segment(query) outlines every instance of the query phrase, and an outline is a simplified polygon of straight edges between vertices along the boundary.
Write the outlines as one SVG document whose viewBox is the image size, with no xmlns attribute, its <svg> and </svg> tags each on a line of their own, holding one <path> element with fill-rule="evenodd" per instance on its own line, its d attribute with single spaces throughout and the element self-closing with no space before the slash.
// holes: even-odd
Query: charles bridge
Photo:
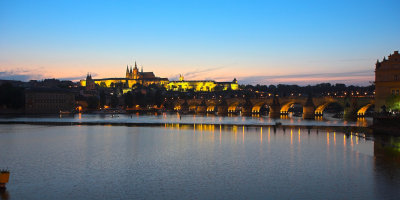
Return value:
<svg viewBox="0 0 400 200">
<path fill-rule="evenodd" d="M 174 110 L 181 112 L 208 113 L 226 114 L 231 113 L 240 113 L 244 115 L 258 114 L 268 112 L 270 117 L 278 117 L 282 115 L 288 115 L 290 109 L 292 105 L 297 104 L 303 106 L 303 118 L 309 119 L 313 119 L 317 116 L 322 116 L 325 109 L 331 104 L 335 103 L 339 105 L 343 108 L 343 115 L 347 118 L 351 118 L 364 117 L 367 110 L 374 105 L 374 98 L 365 96 L 361 97 L 333 97 L 329 96 L 325 97 L 310 97 L 298 96 L 282 97 L 274 96 L 276 97 L 254 98 L 240 98 L 214 99 L 178 99 L 171 102 L 173 106 Z"/>
</svg>

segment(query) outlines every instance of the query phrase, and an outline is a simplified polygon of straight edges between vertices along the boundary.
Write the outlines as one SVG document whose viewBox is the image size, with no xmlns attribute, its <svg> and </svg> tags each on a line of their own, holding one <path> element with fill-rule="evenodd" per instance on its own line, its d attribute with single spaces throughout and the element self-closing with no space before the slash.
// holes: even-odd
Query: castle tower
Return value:
<svg viewBox="0 0 400 200">
<path fill-rule="evenodd" d="M 138 79 L 138 70 L 136 60 L 135 62 L 135 66 L 133 70 L 133 79 Z"/>
<path fill-rule="evenodd" d="M 89 90 L 94 90 L 95 88 L 95 83 L 93 79 L 92 78 L 91 74 L 89 73 L 88 72 L 86 79 L 86 88 L 84 89 Z"/>
<path fill-rule="evenodd" d="M 127 64 L 126 73 L 126 78 L 129 79 L 130 78 L 129 69 L 128 65 Z"/>
</svg>

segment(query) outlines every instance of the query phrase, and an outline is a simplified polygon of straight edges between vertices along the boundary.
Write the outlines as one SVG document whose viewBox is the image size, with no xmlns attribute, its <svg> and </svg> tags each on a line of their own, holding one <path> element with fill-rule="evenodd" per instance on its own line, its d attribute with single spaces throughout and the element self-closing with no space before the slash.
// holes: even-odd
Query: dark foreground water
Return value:
<svg viewBox="0 0 400 200">
<path fill-rule="evenodd" d="M 273 130 L 267 127 L 260 128 L 237 126 L 222 127 L 215 125 L 148 127 L 102 126 L 44 126 L 22 125 L 0 125 L 0 167 L 8 167 L 12 173 L 6 193 L 2 193 L 2 199 L 234 199 L 400 199 L 400 155 L 399 141 L 395 138 L 370 140 L 354 135 L 312 129 L 309 134 L 307 129 L 290 128 Z M 384 145 L 377 141 L 385 141 Z"/>
</svg>

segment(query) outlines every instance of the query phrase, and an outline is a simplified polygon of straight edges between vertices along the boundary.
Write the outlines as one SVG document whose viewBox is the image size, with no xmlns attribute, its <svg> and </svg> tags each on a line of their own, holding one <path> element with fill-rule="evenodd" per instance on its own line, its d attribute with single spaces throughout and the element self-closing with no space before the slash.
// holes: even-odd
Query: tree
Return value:
<svg viewBox="0 0 400 200">
<path fill-rule="evenodd" d="M 106 83 L 105 82 L 101 82 L 100 85 L 100 87 L 104 87 L 103 88 L 107 87 Z"/>
<path fill-rule="evenodd" d="M 101 90 L 99 95 L 100 97 L 100 107 L 104 107 L 105 104 L 106 106 L 106 95 L 104 91 L 105 90 Z"/>
<path fill-rule="evenodd" d="M 112 108 L 116 108 L 118 106 L 119 102 L 117 94 L 114 93 L 111 97 L 111 106 Z"/>
<path fill-rule="evenodd" d="M 24 106 L 25 100 L 24 89 L 20 87 L 15 87 L 10 83 L 5 83 L 0 86 L 0 105 L 3 105 L 7 107 L 7 108 L 11 108 L 16 109 L 25 107 Z"/>
<path fill-rule="evenodd" d="M 97 109 L 99 106 L 99 99 L 95 96 L 91 96 L 87 98 L 88 108 L 91 109 Z"/>
<path fill-rule="evenodd" d="M 132 107 L 133 105 L 134 98 L 132 92 L 129 92 L 124 95 L 124 100 L 126 107 Z"/>
<path fill-rule="evenodd" d="M 389 96 L 386 100 L 386 104 L 387 108 L 391 109 L 392 110 L 398 110 L 396 111 L 400 110 L 400 96 L 398 95 L 393 95 Z"/>
</svg>

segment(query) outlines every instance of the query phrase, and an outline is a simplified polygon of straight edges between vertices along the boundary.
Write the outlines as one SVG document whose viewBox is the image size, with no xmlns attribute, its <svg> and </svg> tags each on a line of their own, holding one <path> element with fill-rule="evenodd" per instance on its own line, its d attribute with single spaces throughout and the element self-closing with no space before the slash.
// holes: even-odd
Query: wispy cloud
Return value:
<svg viewBox="0 0 400 200">
<path fill-rule="evenodd" d="M 358 62 L 366 62 L 371 63 L 369 62 L 373 62 L 376 60 L 369 58 L 350 58 L 346 59 L 328 59 L 312 60 L 308 60 L 308 62 L 313 63 L 341 63 Z"/>
<path fill-rule="evenodd" d="M 207 73 L 221 69 L 223 69 L 223 67 L 215 67 L 211 68 L 203 69 L 198 69 L 188 72 L 184 73 L 183 76 L 188 79 L 196 79 L 203 76 L 206 72 Z M 170 77 L 169 78 L 173 80 L 175 79 L 175 80 L 179 78 L 179 73 L 178 75 L 174 75 Z"/>
<path fill-rule="evenodd" d="M 8 70 L 0 71 L 0 79 L 11 80 L 27 81 L 35 79 L 35 80 L 42 79 L 43 79 L 43 75 L 39 72 L 36 70 L 26 70 L 17 69 L 13 70 Z"/>
<path fill-rule="evenodd" d="M 63 77 L 57 79 L 64 80 L 78 81 L 84 79 L 85 79 L 87 75 L 83 75 L 79 76 L 75 76 Z M 96 73 L 91 73 L 91 76 L 94 78 L 99 75 Z"/>
<path fill-rule="evenodd" d="M 371 70 L 361 70 L 359 71 L 344 72 L 334 73 L 320 73 L 300 74 L 278 75 L 254 76 L 239 77 L 239 81 L 243 84 L 280 84 L 278 83 L 287 84 L 298 84 L 303 85 L 319 83 L 323 82 L 338 83 L 354 84 L 361 85 L 369 85 L 371 80 L 373 82 L 374 72 Z"/>
</svg>

